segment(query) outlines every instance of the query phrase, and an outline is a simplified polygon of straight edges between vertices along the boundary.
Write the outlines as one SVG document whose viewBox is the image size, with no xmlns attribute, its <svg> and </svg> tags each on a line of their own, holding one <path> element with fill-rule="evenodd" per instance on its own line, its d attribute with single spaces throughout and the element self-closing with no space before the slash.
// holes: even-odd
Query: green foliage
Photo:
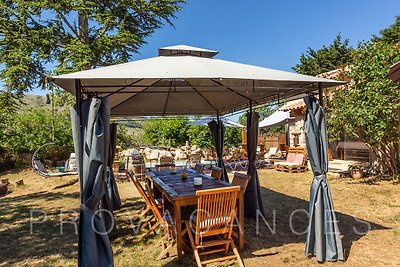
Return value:
<svg viewBox="0 0 400 267">
<path fill-rule="evenodd" d="M 300 58 L 300 63 L 294 66 L 293 69 L 297 72 L 303 74 L 315 76 L 322 73 L 337 69 L 348 64 L 351 60 L 354 49 L 348 45 L 349 41 L 348 39 L 343 40 L 340 34 L 336 36 L 336 37 L 331 45 L 327 46 L 324 45 L 321 49 L 315 50 L 309 47 L 306 54 L 303 53 Z"/>
<path fill-rule="evenodd" d="M 208 126 L 189 126 L 188 124 L 189 120 L 185 117 L 177 117 L 179 118 L 163 119 L 153 119 L 144 123 L 144 138 L 152 145 L 178 147 L 184 145 L 187 140 L 189 141 L 191 145 L 195 145 L 203 149 L 210 149 L 214 148 L 214 145 L 212 136 Z M 229 147 L 238 146 L 241 142 L 241 128 L 233 127 L 225 127 L 225 146 Z"/>
<path fill-rule="evenodd" d="M 203 149 L 207 148 L 210 149 L 214 148 L 214 145 L 212 137 L 210 130 L 208 126 L 192 126 L 188 127 L 188 133 L 189 141 L 191 145 L 195 145 Z"/>
<path fill-rule="evenodd" d="M 178 118 L 162 119 L 152 119 L 148 121 L 144 124 L 144 137 L 149 143 L 153 145 L 168 146 L 176 147 L 184 145 L 187 140 L 189 139 L 187 131 L 189 126 L 188 125 L 188 119 L 185 117 L 176 117 Z"/>
<path fill-rule="evenodd" d="M 336 90 L 334 99 L 331 102 L 328 111 L 331 115 L 329 119 L 330 133 L 344 133 L 350 136 L 354 136 L 368 145 L 374 152 L 377 156 L 380 163 L 380 171 L 392 174 L 399 171 L 399 156 L 396 150 L 400 137 L 400 135 L 395 125 L 399 123 L 400 95 L 400 84 L 392 81 L 386 78 L 390 65 L 400 60 L 400 56 L 399 49 L 383 42 L 378 41 L 361 44 L 358 49 L 352 62 L 351 70 L 346 74 L 354 81 L 350 84 L 348 89 Z"/>
<path fill-rule="evenodd" d="M 4 150 L 18 154 L 26 152 L 32 153 L 43 144 L 48 143 L 52 141 L 51 133 L 52 125 L 52 118 L 51 111 L 44 108 L 35 108 L 30 111 L 28 110 L 24 110 L 19 113 L 14 113 L 5 123 L 0 139 L 0 146 Z M 68 111 L 64 110 L 55 111 L 54 121 L 55 131 L 55 144 L 59 146 L 66 146 L 73 150 L 73 144 L 71 130 L 70 116 Z"/>
<path fill-rule="evenodd" d="M 383 42 L 390 45 L 397 45 L 400 39 L 400 16 L 397 16 L 394 24 L 380 31 L 380 36 L 378 36 L 374 35 L 371 41 L 374 42 Z"/>
<path fill-rule="evenodd" d="M 227 147 L 238 147 L 242 142 L 241 138 L 241 134 L 242 128 L 234 127 L 225 127 L 225 135 L 224 146 Z"/>
<path fill-rule="evenodd" d="M 124 150 L 128 148 L 134 147 L 138 145 L 138 143 L 133 134 L 129 134 L 126 126 L 121 124 L 118 124 L 117 135 L 117 145 L 121 146 L 122 150 Z"/>
<path fill-rule="evenodd" d="M 345 64 L 350 68 L 349 72 L 340 75 L 353 79 L 347 88 L 334 88 L 328 89 L 334 97 L 328 101 L 326 105 L 329 141 L 340 141 L 345 133 L 348 137 L 355 137 L 363 142 L 372 149 L 377 158 L 374 168 L 379 172 L 391 175 L 400 171 L 400 162 L 398 149 L 400 137 L 399 133 L 400 123 L 399 113 L 400 105 L 400 92 L 399 83 L 395 83 L 386 78 L 390 65 L 400 60 L 399 44 L 400 40 L 400 17 L 396 17 L 395 23 L 380 32 L 381 36 L 373 36 L 371 41 L 359 44 L 358 48 L 354 50 L 348 46 L 348 40 L 342 42 L 340 36 L 335 39 L 334 43 L 317 51 L 308 48 L 308 56 L 301 55 L 300 63 L 292 69 L 304 74 L 313 75 L 336 69 Z"/>
<path fill-rule="evenodd" d="M 172 25 L 172 20 L 180 9 L 185 0 L 158 0 L 154 1 L 140 0 L 100 1 L 73 1 L 61 0 L 55 1 L 43 0 L 35 1 L 13 0 L 0 0 L 0 64 L 5 65 L 0 71 L 0 78 L 4 84 L 5 92 L 14 93 L 14 97 L 20 97 L 26 92 L 38 87 L 44 87 L 46 75 L 50 75 L 50 70 L 54 70 L 55 74 L 65 73 L 115 64 L 128 61 L 139 49 L 145 42 L 146 38 L 166 23 Z"/>
</svg>

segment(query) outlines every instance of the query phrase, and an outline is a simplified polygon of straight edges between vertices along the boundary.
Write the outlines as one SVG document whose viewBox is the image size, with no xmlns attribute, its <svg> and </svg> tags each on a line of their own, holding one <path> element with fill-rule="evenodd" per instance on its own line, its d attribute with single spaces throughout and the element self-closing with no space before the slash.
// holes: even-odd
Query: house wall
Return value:
<svg viewBox="0 0 400 267">
<path fill-rule="evenodd" d="M 304 147 L 306 146 L 305 134 L 304 125 L 304 115 L 293 114 L 295 118 L 295 120 L 293 123 L 289 125 L 290 137 L 290 146 L 293 147 L 294 145 L 294 141 L 295 137 L 294 133 L 300 133 L 299 136 L 299 146 Z"/>
</svg>

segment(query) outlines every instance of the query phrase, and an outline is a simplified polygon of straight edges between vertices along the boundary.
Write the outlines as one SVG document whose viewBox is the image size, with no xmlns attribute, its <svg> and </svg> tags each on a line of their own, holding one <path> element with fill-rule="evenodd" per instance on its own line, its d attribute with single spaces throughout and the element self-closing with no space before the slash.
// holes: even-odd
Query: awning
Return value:
<svg viewBox="0 0 400 267">
<path fill-rule="evenodd" d="M 192 126 L 208 126 L 208 123 L 212 121 L 217 119 L 214 117 L 206 117 L 208 118 L 204 118 L 197 120 L 189 122 L 189 125 Z M 220 119 L 226 127 L 236 127 L 245 128 L 245 126 L 236 122 L 233 121 L 226 118 L 220 118 Z"/>
<path fill-rule="evenodd" d="M 290 112 L 288 111 L 282 111 L 278 110 L 276 111 L 268 117 L 263 120 L 259 123 L 259 128 L 263 127 L 268 128 L 287 124 L 293 122 L 295 118 L 294 117 L 290 117 Z"/>
</svg>

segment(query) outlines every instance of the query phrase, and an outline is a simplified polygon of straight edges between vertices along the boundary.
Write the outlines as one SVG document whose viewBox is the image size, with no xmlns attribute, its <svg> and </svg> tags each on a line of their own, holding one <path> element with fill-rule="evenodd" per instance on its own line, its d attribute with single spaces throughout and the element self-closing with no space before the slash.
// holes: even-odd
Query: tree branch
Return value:
<svg viewBox="0 0 400 267">
<path fill-rule="evenodd" d="M 62 13 L 56 10 L 57 13 L 68 27 L 76 36 L 77 38 L 78 36 L 78 34 L 77 29 L 76 29 L 73 27 Z"/>
</svg>

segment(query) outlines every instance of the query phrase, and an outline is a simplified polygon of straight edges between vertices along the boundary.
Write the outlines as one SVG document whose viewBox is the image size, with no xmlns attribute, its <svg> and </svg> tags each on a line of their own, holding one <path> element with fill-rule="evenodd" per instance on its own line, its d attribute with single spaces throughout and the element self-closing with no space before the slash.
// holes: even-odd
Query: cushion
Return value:
<svg viewBox="0 0 400 267">
<path fill-rule="evenodd" d="M 297 155 L 293 153 L 289 153 L 287 156 L 286 162 L 295 162 L 296 156 Z"/>
</svg>

